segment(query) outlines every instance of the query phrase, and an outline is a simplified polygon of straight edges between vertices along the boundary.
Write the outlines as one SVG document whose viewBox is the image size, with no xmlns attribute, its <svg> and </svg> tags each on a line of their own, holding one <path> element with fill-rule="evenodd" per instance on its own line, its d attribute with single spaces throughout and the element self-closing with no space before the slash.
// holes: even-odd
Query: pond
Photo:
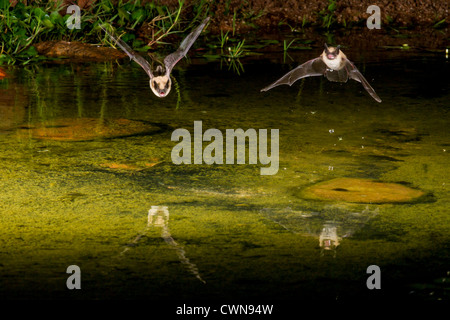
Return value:
<svg viewBox="0 0 450 320">
<path fill-rule="evenodd" d="M 383 50 L 362 54 L 346 52 L 383 100 L 377 103 L 358 82 L 334 83 L 323 77 L 305 78 L 290 86 L 279 86 L 267 92 L 259 91 L 299 64 L 316 56 L 313 51 L 295 52 L 285 58 L 281 52 L 241 59 L 242 69 L 238 62 L 191 57 L 190 64 L 185 60 L 174 69 L 174 87 L 168 97 L 160 100 L 151 93 L 146 73 L 135 63 L 41 64 L 11 71 L 13 77 L 2 80 L 0 139 L 1 156 L 0 179 L 0 298 L 5 299 L 145 299 L 155 301 L 254 301 L 299 303 L 306 300 L 329 301 L 363 299 L 449 300 L 450 276 L 449 153 L 449 62 L 442 53 L 411 54 L 401 50 Z M 170 139 L 175 129 L 184 128 L 194 137 L 194 124 L 201 124 L 201 131 L 216 129 L 225 137 L 228 129 L 255 129 L 261 139 L 261 129 L 278 130 L 278 137 L 271 136 L 280 151 L 275 174 L 261 174 L 261 168 L 270 167 L 259 159 L 255 162 L 212 164 L 174 164 L 171 151 L 180 142 Z M 419 192 L 421 196 L 408 201 L 370 201 L 310 198 L 305 195 L 305 190 L 320 183 L 342 178 L 395 184 Z M 380 278 L 373 278 L 369 266 L 378 266 Z M 340 186 L 331 191 L 348 194 L 350 190 Z M 72 280 L 81 285 L 81 289 L 68 289 Z M 369 282 L 380 283 L 382 288 L 370 288 Z M 205 149 L 210 142 L 204 141 L 199 147 Z"/>
</svg>

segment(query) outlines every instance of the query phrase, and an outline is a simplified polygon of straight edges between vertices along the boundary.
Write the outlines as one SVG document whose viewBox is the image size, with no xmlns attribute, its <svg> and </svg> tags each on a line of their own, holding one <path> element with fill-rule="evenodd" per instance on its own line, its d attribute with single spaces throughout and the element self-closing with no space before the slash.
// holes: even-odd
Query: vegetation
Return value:
<svg viewBox="0 0 450 320">
<path fill-rule="evenodd" d="M 316 7 L 317 12 L 301 12 L 296 19 L 286 16 L 277 19 L 277 12 L 271 12 L 256 1 L 247 0 L 243 1 L 229 0 L 212 1 L 208 0 L 179 0 L 170 6 L 164 1 L 130 0 L 103 0 L 89 1 L 87 6 L 81 8 L 81 28 L 69 29 L 67 23 L 73 20 L 72 13 L 66 13 L 67 4 L 63 5 L 63 0 L 14 1 L 14 6 L 7 0 L 0 0 L 0 64 L 26 64 L 43 60 L 33 45 L 39 42 L 58 40 L 94 43 L 104 43 L 109 40 L 100 30 L 98 23 L 107 23 L 112 25 L 121 38 L 137 51 L 155 50 L 162 44 L 175 43 L 207 16 L 213 16 L 216 35 L 220 33 L 218 41 L 212 37 L 208 42 L 210 49 L 217 49 L 220 53 L 209 53 L 209 57 L 223 58 L 234 60 L 245 56 L 263 44 L 262 39 L 253 41 L 242 37 L 249 31 L 266 31 L 265 27 L 270 28 L 278 26 L 273 24 L 274 19 L 280 20 L 278 27 L 284 27 L 282 31 L 291 32 L 295 38 L 301 38 L 298 33 L 305 34 L 305 28 L 314 28 L 325 34 L 329 43 L 337 29 L 349 29 L 356 26 L 364 28 L 365 20 L 359 16 L 359 20 L 350 21 L 348 15 L 344 16 L 337 0 L 328 0 L 324 7 Z M 386 11 L 383 15 L 383 28 L 401 37 L 400 31 L 401 27 L 391 11 Z M 448 25 L 448 18 L 442 16 L 441 12 L 436 12 L 430 19 L 431 23 L 429 27 L 438 32 L 444 33 Z M 284 51 L 310 48 L 307 46 L 299 46 L 290 38 L 279 43 L 278 48 Z M 174 42 L 172 37 L 176 34 L 180 34 Z M 73 3 L 83 3 L 74 0 Z"/>
<path fill-rule="evenodd" d="M 48 4 L 42 4 L 39 6 L 27 7 L 19 2 L 13 9 L 8 1 L 2 0 L 0 3 L 0 30 L 2 31 L 0 34 L 2 46 L 0 53 L 0 62 L 14 63 L 18 61 L 25 63 L 37 58 L 37 51 L 30 45 L 40 38 L 48 35 L 53 29 L 56 37 L 64 27 L 64 19 L 58 14 L 57 7 L 54 8 L 48 7 Z"/>
<path fill-rule="evenodd" d="M 336 8 L 336 0 L 328 0 L 329 3 L 326 9 L 322 10 L 319 14 L 322 18 L 322 27 L 327 28 L 325 29 L 330 29 L 331 27 L 335 22 L 335 17 L 334 13 Z"/>
<path fill-rule="evenodd" d="M 199 20 L 203 19 L 207 13 L 201 4 L 193 7 L 195 18 L 187 23 L 182 22 L 180 18 L 181 12 L 184 8 L 184 0 L 179 0 L 179 7 L 172 11 L 166 5 L 157 5 L 150 1 L 142 5 L 140 0 L 125 2 L 120 0 L 113 4 L 112 0 L 95 1 L 91 7 L 81 11 L 81 21 L 80 28 L 68 29 L 68 21 L 71 17 L 72 13 L 60 15 L 65 10 L 61 1 L 33 1 L 32 5 L 26 5 L 20 2 L 13 7 L 8 0 L 0 0 L 0 36 L 2 45 L 0 49 L 0 64 L 25 64 L 42 59 L 32 44 L 43 41 L 59 40 L 89 42 L 94 43 L 98 42 L 99 29 L 98 24 L 104 22 L 113 25 L 121 35 L 121 38 L 139 50 L 147 50 L 163 42 L 164 38 L 174 33 L 184 32 Z M 147 43 L 136 39 L 135 33 L 141 26 L 147 26 L 152 30 Z"/>
</svg>

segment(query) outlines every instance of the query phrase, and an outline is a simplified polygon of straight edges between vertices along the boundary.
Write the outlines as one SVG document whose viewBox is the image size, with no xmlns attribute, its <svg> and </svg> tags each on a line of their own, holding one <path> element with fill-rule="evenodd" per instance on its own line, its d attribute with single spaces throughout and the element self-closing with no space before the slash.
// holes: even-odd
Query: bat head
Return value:
<svg viewBox="0 0 450 320">
<path fill-rule="evenodd" d="M 339 45 L 336 47 L 328 47 L 326 43 L 324 44 L 325 48 L 324 52 L 326 56 L 329 60 L 333 60 L 339 55 L 340 49 L 340 45 Z"/>
<path fill-rule="evenodd" d="M 171 89 L 171 81 L 170 76 L 165 75 L 163 76 L 158 76 L 151 79 L 150 80 L 150 87 L 153 92 L 156 96 L 161 98 L 166 97 L 169 93 Z"/>
</svg>

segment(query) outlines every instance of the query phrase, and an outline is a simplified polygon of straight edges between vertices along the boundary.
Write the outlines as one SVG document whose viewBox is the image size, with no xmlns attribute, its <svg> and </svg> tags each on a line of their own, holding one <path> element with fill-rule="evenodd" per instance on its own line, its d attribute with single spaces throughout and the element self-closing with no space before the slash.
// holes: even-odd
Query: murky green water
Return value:
<svg viewBox="0 0 450 320">
<path fill-rule="evenodd" d="M 390 53 L 378 61 L 353 58 L 384 102 L 378 104 L 354 81 L 344 85 L 331 83 L 321 78 L 310 78 L 263 93 L 258 91 L 295 66 L 294 62 L 281 65 L 282 55 L 270 60 L 263 56 L 244 64 L 245 71 L 239 75 L 228 69 L 226 62 L 195 60 L 195 64 L 181 64 L 174 72 L 179 91 L 174 88 L 167 99 L 158 99 L 150 91 L 146 74 L 136 64 L 42 65 L 24 70 L 16 70 L 12 79 L 2 80 L 3 98 L 2 115 L 0 186 L 0 298 L 75 299 L 136 299 L 223 301 L 227 299 L 264 301 L 343 300 L 352 298 L 449 299 L 450 266 L 449 161 L 449 83 L 447 79 L 449 64 L 442 55 L 412 56 Z M 194 121 L 202 120 L 203 131 L 210 128 L 225 129 L 279 129 L 279 170 L 276 175 L 260 176 L 261 164 L 175 165 L 171 161 L 172 133 L 176 128 L 186 128 L 193 134 Z M 148 121 L 163 128 L 159 133 L 122 138 L 75 142 L 40 140 L 18 134 L 17 129 L 44 120 L 79 117 L 112 119 L 121 118 Z M 400 182 L 424 191 L 426 196 L 410 204 L 363 204 L 302 199 L 301 191 L 314 183 L 340 177 L 369 178 L 389 182 Z M 68 290 L 66 284 L 69 265 L 78 265 L 81 271 L 81 290 Z M 378 265 L 381 271 L 381 290 L 369 290 L 366 285 L 369 265 Z M 336 230 L 340 242 L 336 249 L 325 250 L 318 243 L 325 230 Z M 153 206 L 166 206 L 169 214 L 148 225 L 148 211 Z M 294 58 L 303 61 L 311 56 L 311 51 Z"/>
</svg>

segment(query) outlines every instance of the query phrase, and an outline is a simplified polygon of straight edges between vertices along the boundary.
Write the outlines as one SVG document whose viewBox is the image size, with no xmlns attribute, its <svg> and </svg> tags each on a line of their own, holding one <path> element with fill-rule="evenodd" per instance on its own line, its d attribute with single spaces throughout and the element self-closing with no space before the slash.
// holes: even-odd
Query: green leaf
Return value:
<svg viewBox="0 0 450 320">
<path fill-rule="evenodd" d="M 137 47 L 141 47 L 144 43 L 142 40 L 134 39 L 132 45 L 132 47 L 137 48 Z"/>
<path fill-rule="evenodd" d="M 335 1 L 331 1 L 328 7 L 328 9 L 330 12 L 334 12 L 334 11 L 336 8 L 336 3 Z"/>
<path fill-rule="evenodd" d="M 127 33 L 125 34 L 120 38 L 124 41 L 128 43 L 130 40 L 134 40 L 135 38 L 135 36 L 136 35 Z"/>
<path fill-rule="evenodd" d="M 158 6 L 156 7 L 158 14 L 158 15 L 163 16 L 167 15 L 166 14 L 162 7 Z"/>
<path fill-rule="evenodd" d="M 46 14 L 41 8 L 37 7 L 35 8 L 34 8 L 33 12 L 35 16 L 39 19 L 42 19 Z"/>
<path fill-rule="evenodd" d="M 64 21 L 62 16 L 56 11 L 55 11 L 50 14 L 50 21 L 55 24 L 64 25 Z"/>
<path fill-rule="evenodd" d="M 433 25 L 433 28 L 438 28 L 445 23 L 446 19 L 445 17 L 443 20 L 442 18 L 442 20 L 438 22 Z"/>
<path fill-rule="evenodd" d="M 27 33 L 26 34 L 26 29 L 17 27 L 16 25 L 13 29 L 14 30 L 14 34 L 17 36 L 24 37 L 26 37 Z"/>
<path fill-rule="evenodd" d="M 118 11 L 119 17 L 123 20 L 129 20 L 129 13 L 125 10 L 123 8 L 119 8 Z"/>
<path fill-rule="evenodd" d="M 51 20 L 47 18 L 43 20 L 43 22 L 44 26 L 51 29 L 54 28 L 54 24 L 50 21 Z"/>
<path fill-rule="evenodd" d="M 28 49 L 23 52 L 25 54 L 29 56 L 37 56 L 38 54 L 38 53 L 34 46 L 30 46 Z"/>
<path fill-rule="evenodd" d="M 139 9 L 135 11 L 134 11 L 131 16 L 132 20 L 135 21 L 139 21 L 143 18 L 144 14 L 144 10 L 143 9 Z"/>
</svg>

